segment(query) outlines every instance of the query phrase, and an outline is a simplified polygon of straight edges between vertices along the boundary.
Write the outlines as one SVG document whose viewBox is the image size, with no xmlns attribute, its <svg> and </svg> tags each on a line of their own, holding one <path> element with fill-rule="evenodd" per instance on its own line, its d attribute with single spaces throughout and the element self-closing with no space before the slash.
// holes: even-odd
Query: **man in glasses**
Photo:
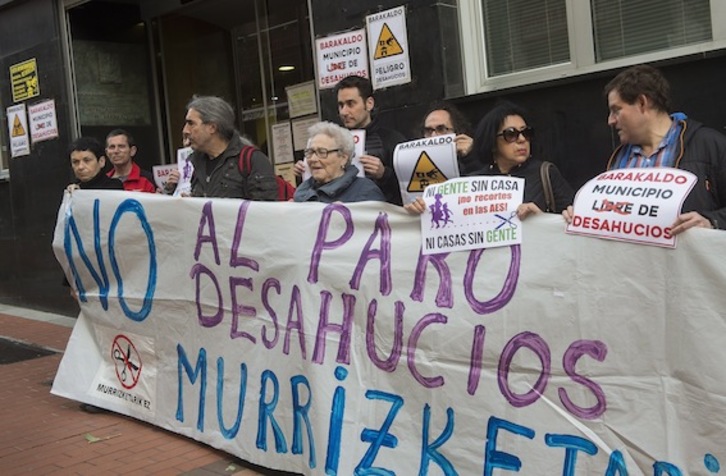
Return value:
<svg viewBox="0 0 726 476">
<path fill-rule="evenodd" d="M 460 174 L 464 176 L 482 167 L 481 163 L 474 152 L 474 139 L 469 135 L 471 127 L 469 122 L 461 112 L 451 103 L 444 101 L 438 101 L 431 104 L 424 118 L 421 128 L 421 135 L 426 138 L 448 134 L 456 134 L 454 141 L 456 146 L 457 156 L 459 164 Z"/>
<path fill-rule="evenodd" d="M 704 126 L 679 112 L 671 113 L 670 85 L 658 70 L 648 65 L 638 65 L 623 71 L 607 84 L 605 88 L 609 110 L 608 123 L 616 131 L 621 143 L 611 156 L 607 166 L 607 170 L 638 167 L 674 167 L 693 172 L 699 179 L 683 204 L 683 212 L 671 227 L 671 234 L 676 235 L 692 227 L 726 229 L 726 137 L 718 131 Z M 567 221 L 571 221 L 571 209 L 562 213 Z"/>
<path fill-rule="evenodd" d="M 359 129 L 364 129 L 366 133 L 365 144 L 365 154 L 359 158 L 367 177 L 373 180 L 383 192 L 387 202 L 402 206 L 402 200 L 398 180 L 393 167 L 393 155 L 396 145 L 405 141 L 405 137 L 397 131 L 383 127 L 379 123 L 372 115 L 375 104 L 372 85 L 369 79 L 358 76 L 352 75 L 341 80 L 335 87 L 337 99 L 339 118 L 344 127 L 350 130 Z M 296 163 L 294 170 L 296 175 L 301 176 L 305 169 L 304 163 L 301 161 Z"/>
</svg>

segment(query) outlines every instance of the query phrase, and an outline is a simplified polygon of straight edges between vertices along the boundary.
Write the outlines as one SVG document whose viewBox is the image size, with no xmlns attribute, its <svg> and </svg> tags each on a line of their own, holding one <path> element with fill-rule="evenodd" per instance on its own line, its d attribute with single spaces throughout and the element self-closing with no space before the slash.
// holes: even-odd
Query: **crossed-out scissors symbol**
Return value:
<svg viewBox="0 0 726 476">
<path fill-rule="evenodd" d="M 510 229 L 515 229 L 519 226 L 511 220 L 516 216 L 516 211 L 512 211 L 508 218 L 499 214 L 495 214 L 495 218 L 496 217 L 502 220 L 502 222 L 498 225 L 497 225 L 495 229 L 498 230 L 504 226 L 505 224 L 509 224 Z"/>
<path fill-rule="evenodd" d="M 132 362 L 130 358 L 130 344 L 127 344 L 127 348 L 126 355 L 122 353 L 121 349 L 117 348 L 114 349 L 113 354 L 114 359 L 123 363 L 123 370 L 121 376 L 122 382 L 126 382 L 128 376 L 127 369 L 131 371 L 133 379 L 133 372 L 138 371 L 139 367 Z"/>
</svg>

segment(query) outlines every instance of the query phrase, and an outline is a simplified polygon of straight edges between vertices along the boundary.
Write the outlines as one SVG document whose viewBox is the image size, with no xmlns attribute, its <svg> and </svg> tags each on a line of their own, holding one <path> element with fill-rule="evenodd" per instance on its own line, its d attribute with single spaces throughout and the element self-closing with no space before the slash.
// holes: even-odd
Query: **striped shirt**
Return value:
<svg viewBox="0 0 726 476">
<path fill-rule="evenodd" d="M 683 127 L 683 121 L 686 117 L 681 113 L 674 113 L 671 117 L 673 121 L 668 131 L 657 147 L 650 155 L 646 155 L 640 145 L 635 145 L 631 144 L 622 148 L 613 164 L 612 169 L 633 168 L 670 167 L 674 167 L 677 156 L 677 151 L 678 139 Z"/>
</svg>

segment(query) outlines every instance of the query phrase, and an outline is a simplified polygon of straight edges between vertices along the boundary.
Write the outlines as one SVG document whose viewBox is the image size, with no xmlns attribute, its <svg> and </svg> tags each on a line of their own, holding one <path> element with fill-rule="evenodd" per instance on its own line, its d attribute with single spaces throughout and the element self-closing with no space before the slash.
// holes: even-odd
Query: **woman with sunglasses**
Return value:
<svg viewBox="0 0 726 476">
<path fill-rule="evenodd" d="M 524 194 L 524 201 L 517 209 L 517 216 L 521 220 L 530 215 L 544 212 L 559 213 L 572 203 L 574 196 L 573 190 L 554 165 L 549 168 L 548 173 L 554 198 L 554 209 L 548 209 L 541 173 L 542 161 L 531 158 L 531 142 L 534 137 L 534 129 L 526 123 L 524 110 L 512 103 L 502 101 L 486 114 L 478 124 L 474 140 L 477 153 L 485 167 L 466 175 L 471 176 L 494 175 L 507 175 L 525 179 Z M 425 210 L 425 202 L 421 197 L 403 207 L 412 214 L 422 214 Z"/>
<path fill-rule="evenodd" d="M 370 179 L 363 177 L 358 177 L 358 168 L 350 163 L 354 152 L 354 144 L 353 137 L 350 131 L 330 122 L 319 122 L 310 127 L 308 132 L 310 137 L 304 155 L 312 176 L 306 180 L 297 188 L 293 198 L 295 202 L 317 201 L 327 203 L 338 202 L 385 201 L 385 197 L 378 186 Z"/>
<path fill-rule="evenodd" d="M 484 169 L 473 172 L 469 175 L 507 175 L 525 179 L 524 196 L 524 203 L 518 207 L 517 214 L 520 219 L 545 211 L 553 213 L 559 213 L 573 202 L 574 194 L 572 188 L 553 164 L 548 171 L 554 199 L 554 209 L 548 209 L 541 173 L 542 161 L 532 158 L 532 141 L 535 137 L 534 130 L 526 121 L 524 111 L 518 106 L 509 102 L 502 102 L 497 105 L 484 116 L 478 124 L 474 140 L 480 158 L 485 165 Z"/>
</svg>

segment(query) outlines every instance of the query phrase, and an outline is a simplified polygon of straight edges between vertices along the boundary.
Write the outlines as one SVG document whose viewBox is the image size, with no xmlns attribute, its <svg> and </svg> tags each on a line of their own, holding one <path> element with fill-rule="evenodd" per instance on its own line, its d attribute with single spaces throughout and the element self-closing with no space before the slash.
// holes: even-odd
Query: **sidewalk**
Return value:
<svg viewBox="0 0 726 476">
<path fill-rule="evenodd" d="M 51 395 L 50 388 L 75 320 L 72 318 L 0 305 L 0 337 L 4 342 L 17 341 L 57 352 L 51 355 L 0 365 L 0 473 L 6 476 L 23 474 L 46 475 L 99 475 L 147 475 L 151 474 L 204 476 L 221 475 L 252 476 L 256 475 L 281 476 L 288 474 L 264 469 L 198 442 L 116 413 L 89 414 L 80 410 L 78 402 Z M 0 350 L 0 359 L 16 353 Z"/>
</svg>

